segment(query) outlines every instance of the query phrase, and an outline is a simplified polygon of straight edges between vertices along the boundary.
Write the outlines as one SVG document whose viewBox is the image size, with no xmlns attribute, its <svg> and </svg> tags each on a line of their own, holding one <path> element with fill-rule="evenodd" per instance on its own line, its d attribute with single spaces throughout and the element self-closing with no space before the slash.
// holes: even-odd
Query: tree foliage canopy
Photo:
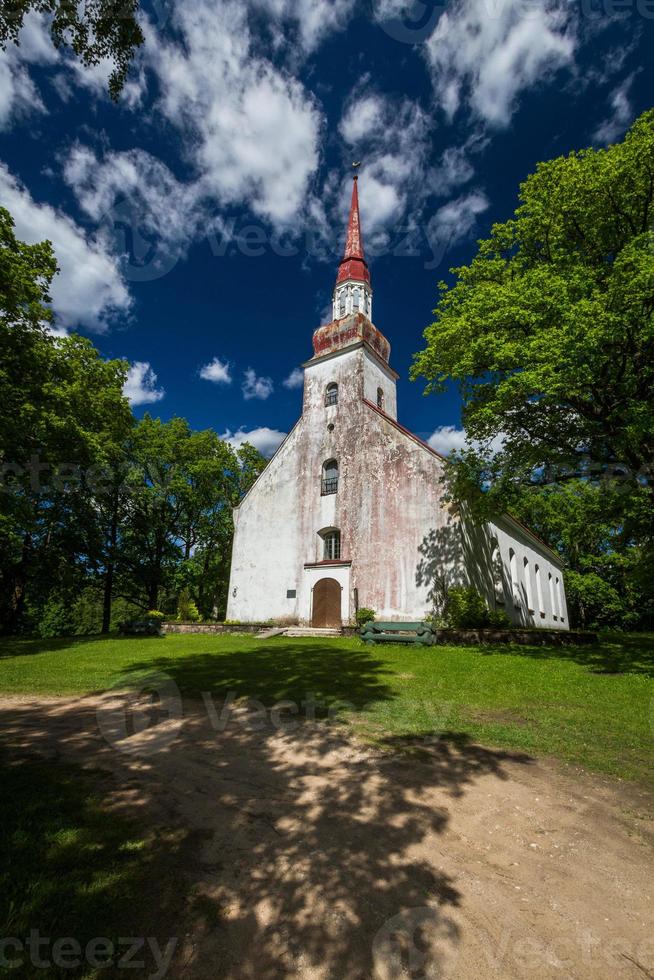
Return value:
<svg viewBox="0 0 654 980">
<path fill-rule="evenodd" d="M 0 208 L 0 524 L 0 626 L 6 631 L 38 628 L 52 635 L 60 631 L 106 629 L 116 620 L 111 608 L 117 599 L 123 611 L 153 609 L 163 604 L 170 613 L 176 608 L 179 590 L 187 589 L 205 617 L 225 610 L 233 527 L 231 511 L 266 463 L 254 448 L 246 445 L 236 451 L 210 430 L 195 432 L 183 418 L 136 420 L 122 391 L 129 365 L 123 360 L 105 360 L 89 339 L 76 335 L 52 335 L 49 287 L 58 268 L 49 242 L 28 246 L 14 238 L 12 217 Z"/>
<path fill-rule="evenodd" d="M 500 434 L 505 446 L 491 465 L 495 482 L 503 475 L 530 479 L 536 467 L 561 466 L 577 470 L 585 459 L 600 467 L 618 461 L 634 472 L 648 470 L 654 456 L 654 217 L 654 109 L 638 119 L 622 143 L 603 149 L 589 149 L 541 164 L 520 187 L 520 204 L 513 218 L 492 228 L 490 238 L 480 242 L 478 254 L 469 266 L 452 270 L 457 280 L 451 288 L 443 282 L 435 322 L 425 331 L 426 347 L 416 356 L 413 374 L 427 379 L 429 391 L 438 391 L 452 378 L 459 384 L 464 400 L 464 424 L 468 438 L 486 444 Z M 489 453 L 476 454 L 489 464 Z"/>
<path fill-rule="evenodd" d="M 109 93 L 113 99 L 117 99 L 123 87 L 134 52 L 143 42 L 144 38 L 137 19 L 140 0 L 85 0 L 80 4 L 69 0 L 0 0 L 0 46 L 4 48 L 9 43 L 19 43 L 21 30 L 26 14 L 31 10 L 49 16 L 51 38 L 57 48 L 68 45 L 85 66 L 93 66 L 106 59 L 114 64 L 109 79 Z"/>
</svg>

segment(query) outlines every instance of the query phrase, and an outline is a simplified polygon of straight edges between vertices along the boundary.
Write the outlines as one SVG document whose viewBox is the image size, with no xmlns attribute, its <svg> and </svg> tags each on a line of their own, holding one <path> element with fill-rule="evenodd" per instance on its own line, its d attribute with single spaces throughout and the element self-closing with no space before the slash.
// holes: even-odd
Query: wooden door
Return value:
<svg viewBox="0 0 654 980">
<path fill-rule="evenodd" d="M 312 626 L 321 628 L 330 627 L 341 627 L 342 623 L 341 616 L 341 586 L 335 579 L 325 578 L 318 581 L 314 587 L 313 594 Z"/>
</svg>

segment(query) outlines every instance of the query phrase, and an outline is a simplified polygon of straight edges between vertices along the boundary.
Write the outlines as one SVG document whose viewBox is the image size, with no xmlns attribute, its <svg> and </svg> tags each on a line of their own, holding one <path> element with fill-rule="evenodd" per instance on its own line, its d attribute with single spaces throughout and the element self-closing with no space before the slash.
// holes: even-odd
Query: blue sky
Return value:
<svg viewBox="0 0 654 980">
<path fill-rule="evenodd" d="M 425 398 L 420 384 L 408 381 L 408 370 L 436 301 L 438 280 L 474 256 L 476 240 L 515 209 L 519 182 L 543 159 L 620 138 L 632 120 L 652 103 L 654 4 L 649 0 L 555 3 L 544 0 L 455 0 L 445 5 L 397 0 L 168 0 L 141 8 L 146 44 L 139 52 L 118 105 L 106 96 L 107 65 L 86 70 L 64 51 L 54 51 L 42 17 L 28 16 L 19 46 L 0 54 L 0 201 L 13 213 L 20 238 L 53 240 L 62 271 L 52 292 L 59 330 L 87 332 L 105 355 L 126 357 L 132 365 L 128 390 L 136 412 L 186 416 L 195 428 L 212 427 L 237 443 L 248 438 L 268 455 L 297 418 L 302 400 L 296 368 L 311 355 L 311 332 L 326 319 L 345 232 L 352 160 L 359 160 L 362 227 L 372 275 L 374 322 L 391 341 L 401 421 L 443 452 L 462 443 L 457 391 Z"/>
</svg>

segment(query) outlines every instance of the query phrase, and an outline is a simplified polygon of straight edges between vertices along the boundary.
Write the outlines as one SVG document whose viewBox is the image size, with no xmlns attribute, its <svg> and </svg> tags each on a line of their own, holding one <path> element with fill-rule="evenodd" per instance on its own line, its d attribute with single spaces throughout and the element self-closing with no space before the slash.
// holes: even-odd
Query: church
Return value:
<svg viewBox="0 0 654 980">
<path fill-rule="evenodd" d="M 358 608 L 371 607 L 379 620 L 420 620 L 431 615 L 443 584 L 472 584 L 484 595 L 491 609 L 503 609 L 515 624 L 562 629 L 569 629 L 560 559 L 539 538 L 510 515 L 479 527 L 466 520 L 463 509 L 444 502 L 442 480 L 444 458 L 397 421 L 396 374 L 390 364 L 390 343 L 373 324 L 371 279 L 361 236 L 357 179 L 355 175 L 343 258 L 339 265 L 333 296 L 332 321 L 313 332 L 313 356 L 305 362 L 302 415 L 234 513 L 235 529 L 226 619 L 243 623 L 270 621 L 323 628 L 354 624 Z"/>
</svg>

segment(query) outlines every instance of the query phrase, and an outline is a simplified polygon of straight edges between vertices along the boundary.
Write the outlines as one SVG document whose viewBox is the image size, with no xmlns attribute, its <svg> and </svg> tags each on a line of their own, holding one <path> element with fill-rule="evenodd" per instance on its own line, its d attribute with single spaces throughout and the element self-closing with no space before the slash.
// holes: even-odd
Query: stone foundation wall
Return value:
<svg viewBox="0 0 654 980">
<path fill-rule="evenodd" d="M 161 629 L 162 633 L 167 634 L 209 634 L 232 633 L 256 633 L 263 629 L 270 628 L 270 623 L 229 625 L 218 623 L 193 623 L 163 622 Z"/>
<path fill-rule="evenodd" d="M 598 637 L 596 633 L 558 630 L 510 630 L 488 629 L 470 630 L 456 629 L 436 629 L 436 645 L 468 645 L 513 643 L 522 645 L 541 646 L 561 646 L 587 644 L 592 644 L 598 642 Z"/>
</svg>

